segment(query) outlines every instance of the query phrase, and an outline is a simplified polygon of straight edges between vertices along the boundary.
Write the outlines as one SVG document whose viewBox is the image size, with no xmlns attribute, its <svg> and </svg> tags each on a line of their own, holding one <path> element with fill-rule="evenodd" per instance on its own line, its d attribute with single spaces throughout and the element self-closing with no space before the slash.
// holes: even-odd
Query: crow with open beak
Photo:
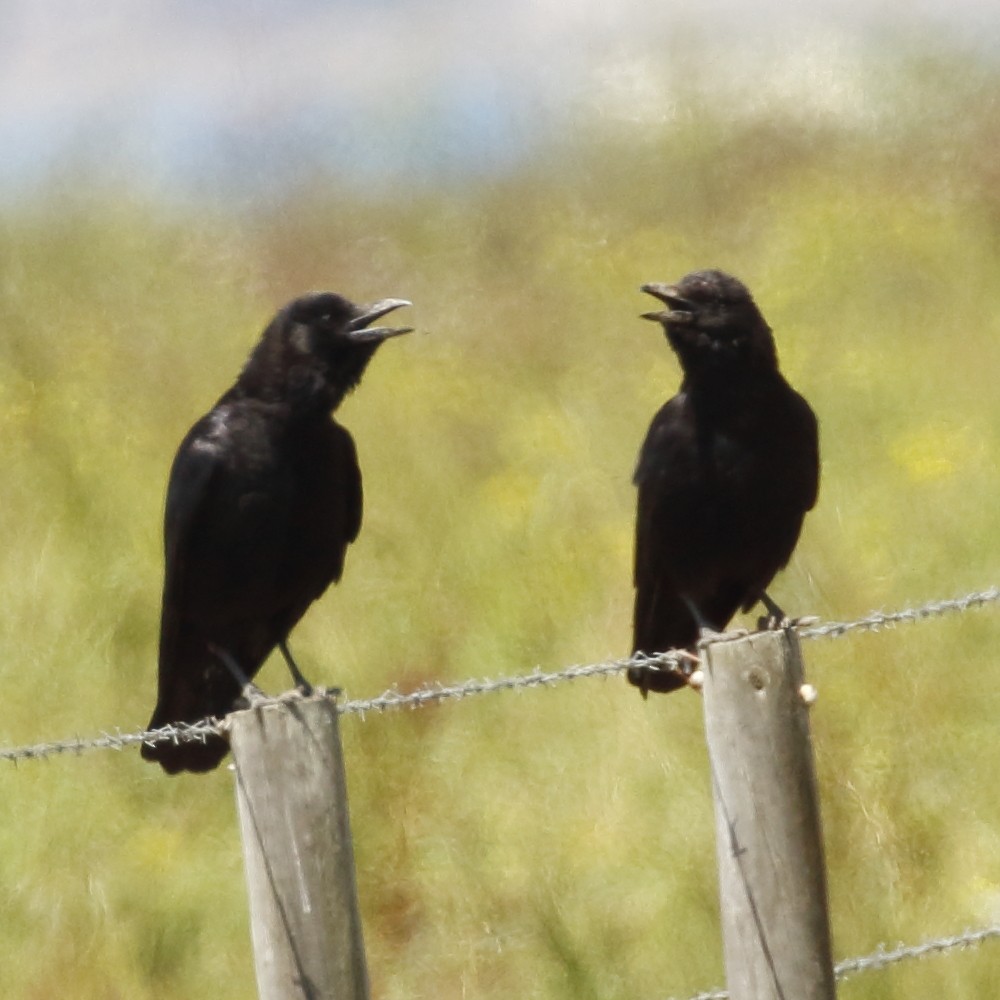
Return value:
<svg viewBox="0 0 1000 1000">
<path fill-rule="evenodd" d="M 165 571 L 160 638 L 158 700 L 149 728 L 222 716 L 244 703 L 241 695 L 274 647 L 279 647 L 300 689 L 310 690 L 288 651 L 288 635 L 310 605 L 342 574 L 347 547 L 358 535 L 362 517 L 362 483 L 353 438 L 332 416 L 346 394 L 358 385 L 371 358 L 386 339 L 410 332 L 409 328 L 373 327 L 373 322 L 409 302 L 391 298 L 363 308 L 334 293 L 310 293 L 288 303 L 269 324 L 236 381 L 181 442 L 170 473 L 165 512 Z M 212 770 L 229 750 L 223 736 L 210 736 L 203 742 L 156 742 L 142 746 L 143 758 L 158 762 L 169 773 Z"/>
<path fill-rule="evenodd" d="M 633 481 L 638 489 L 634 571 L 635 595 L 633 649 L 650 655 L 674 649 L 694 649 L 701 629 L 723 631 L 734 614 L 763 600 L 772 619 L 785 617 L 764 591 L 778 570 L 786 565 L 797 542 L 805 514 L 816 502 L 819 479 L 818 427 L 811 407 L 780 374 L 772 333 L 746 287 L 737 279 L 716 269 L 691 273 L 674 285 L 648 284 L 641 287 L 667 308 L 642 315 L 661 325 L 682 369 L 681 389 L 655 415 L 641 449 Z M 675 690 L 686 683 L 681 673 L 646 666 L 630 668 L 627 679 L 645 693 Z"/>
</svg>

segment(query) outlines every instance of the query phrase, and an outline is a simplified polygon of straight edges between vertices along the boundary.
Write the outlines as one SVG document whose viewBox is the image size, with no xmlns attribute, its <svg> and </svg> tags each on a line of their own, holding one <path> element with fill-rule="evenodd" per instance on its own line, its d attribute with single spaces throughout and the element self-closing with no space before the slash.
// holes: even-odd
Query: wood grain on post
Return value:
<svg viewBox="0 0 1000 1000">
<path fill-rule="evenodd" d="M 835 995 L 821 830 L 806 700 L 802 696 L 803 672 L 797 637 L 790 630 L 761 633 L 705 646 L 704 709 L 715 806 L 722 926 L 727 983 L 731 1000 L 832 1000 Z"/>
<path fill-rule="evenodd" d="M 258 991 L 262 1000 L 368 1000 L 367 971 L 358 905 L 345 779 L 336 706 L 329 698 L 316 697 L 234 713 L 228 718 L 235 769 L 238 807 L 244 851 Z"/>
</svg>

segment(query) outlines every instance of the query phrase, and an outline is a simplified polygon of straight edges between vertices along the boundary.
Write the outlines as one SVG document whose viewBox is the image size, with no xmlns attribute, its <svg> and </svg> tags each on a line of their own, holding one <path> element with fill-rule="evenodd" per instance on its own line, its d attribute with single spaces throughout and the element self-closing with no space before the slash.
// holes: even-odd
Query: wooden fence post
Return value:
<svg viewBox="0 0 1000 1000">
<path fill-rule="evenodd" d="M 256 973 L 260 1000 L 369 1000 L 368 980 L 358 905 L 345 780 L 336 704 L 324 696 L 249 709 L 228 716 L 249 898 Z"/>
<path fill-rule="evenodd" d="M 704 649 L 704 709 L 715 806 L 722 925 L 726 976 L 731 1000 L 831 1000 L 835 997 L 821 833 L 801 657 L 797 637 L 791 630 L 758 633 L 732 641 L 709 643 Z"/>
</svg>

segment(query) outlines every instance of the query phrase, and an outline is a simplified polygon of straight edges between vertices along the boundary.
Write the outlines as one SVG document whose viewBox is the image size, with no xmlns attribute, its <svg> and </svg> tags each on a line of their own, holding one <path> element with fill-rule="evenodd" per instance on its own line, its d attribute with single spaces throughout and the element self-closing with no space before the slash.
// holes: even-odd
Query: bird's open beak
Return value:
<svg viewBox="0 0 1000 1000">
<path fill-rule="evenodd" d="M 382 340 L 411 332 L 413 328 L 369 327 L 369 324 L 393 311 L 398 308 L 411 305 L 410 301 L 398 299 L 386 299 L 366 307 L 362 307 L 361 311 L 349 322 L 349 330 L 353 340 L 362 341 Z"/>
<path fill-rule="evenodd" d="M 655 283 L 643 284 L 640 290 L 658 299 L 669 308 L 665 310 L 642 313 L 640 317 L 663 323 L 667 322 L 684 324 L 689 323 L 693 320 L 694 306 L 691 302 L 680 295 L 676 286 Z"/>
</svg>

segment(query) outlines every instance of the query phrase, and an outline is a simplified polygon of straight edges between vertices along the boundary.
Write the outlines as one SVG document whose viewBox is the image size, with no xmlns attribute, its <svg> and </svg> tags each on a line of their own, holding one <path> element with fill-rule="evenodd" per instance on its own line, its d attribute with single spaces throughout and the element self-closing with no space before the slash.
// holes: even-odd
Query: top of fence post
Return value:
<svg viewBox="0 0 1000 1000">
<path fill-rule="evenodd" d="M 337 706 L 330 698 L 318 697 L 267 705 L 228 716 L 247 878 L 258 990 L 261 1000 L 368 1000 L 368 980 L 358 903 Z"/>
<path fill-rule="evenodd" d="M 705 646 L 704 712 L 715 804 L 722 926 L 727 979 L 731 1000 L 833 1000 L 835 993 L 828 920 L 824 862 L 806 700 L 802 695 L 802 665 L 797 638 L 791 630 L 759 633 Z"/>
</svg>

